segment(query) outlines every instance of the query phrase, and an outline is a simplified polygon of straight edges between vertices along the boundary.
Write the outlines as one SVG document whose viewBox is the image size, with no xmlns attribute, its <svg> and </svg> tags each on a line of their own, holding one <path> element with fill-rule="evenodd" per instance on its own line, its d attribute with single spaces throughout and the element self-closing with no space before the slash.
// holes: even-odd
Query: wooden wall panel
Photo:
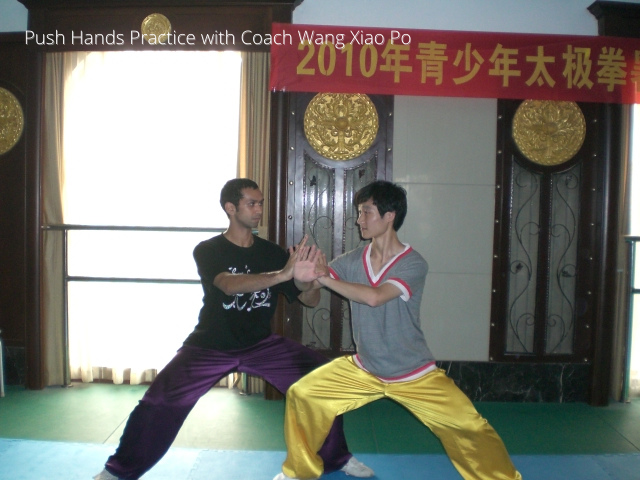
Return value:
<svg viewBox="0 0 640 480">
<path fill-rule="evenodd" d="M 0 263 L 2 271 L 0 275 L 0 327 L 5 345 L 25 347 L 26 311 L 26 280 L 25 271 L 26 249 L 26 226 L 25 222 L 26 200 L 26 144 L 24 130 L 21 138 L 13 148 L 0 156 Z M 19 99 L 26 116 L 26 107 L 27 71 L 24 59 L 25 49 L 22 36 L 17 34 L 0 34 L 0 87 L 9 91 Z"/>
</svg>

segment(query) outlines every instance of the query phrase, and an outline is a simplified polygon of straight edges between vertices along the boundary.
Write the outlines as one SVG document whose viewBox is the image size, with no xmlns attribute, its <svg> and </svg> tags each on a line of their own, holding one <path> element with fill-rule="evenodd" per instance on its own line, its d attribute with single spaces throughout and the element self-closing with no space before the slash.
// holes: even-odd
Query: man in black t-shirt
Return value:
<svg viewBox="0 0 640 480">
<path fill-rule="evenodd" d="M 311 308 L 319 303 L 320 293 L 311 280 L 315 277 L 315 260 L 320 253 L 313 247 L 306 247 L 306 236 L 295 249 L 290 247 L 288 251 L 253 234 L 262 217 L 263 196 L 256 183 L 248 179 L 235 179 L 227 182 L 221 192 L 220 203 L 229 218 L 229 227 L 223 234 L 202 242 L 193 251 L 204 293 L 203 304 L 197 325 L 174 357 L 158 375 L 130 416 L 116 451 L 107 461 L 104 470 L 94 480 L 137 479 L 156 464 L 168 450 L 187 416 L 200 397 L 222 378 L 232 372 L 240 372 L 260 376 L 283 393 L 297 380 L 316 367 L 328 361 L 324 356 L 292 340 L 271 333 L 270 322 L 277 305 L 278 294 L 283 293 L 290 302 L 297 299 Z M 338 416 L 319 454 L 323 458 L 325 472 L 340 470 L 354 477 L 371 477 L 375 472 L 358 461 L 348 451 L 342 428 L 342 418 Z"/>
</svg>

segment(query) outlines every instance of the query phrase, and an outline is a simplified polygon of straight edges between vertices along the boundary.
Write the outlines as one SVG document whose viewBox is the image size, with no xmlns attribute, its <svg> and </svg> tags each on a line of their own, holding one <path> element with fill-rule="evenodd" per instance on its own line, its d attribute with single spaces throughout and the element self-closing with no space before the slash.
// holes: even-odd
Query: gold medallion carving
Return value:
<svg viewBox="0 0 640 480">
<path fill-rule="evenodd" d="M 141 24 L 141 31 L 146 42 L 150 44 L 163 44 L 168 40 L 168 35 L 171 31 L 171 23 L 167 17 L 158 13 L 153 13 L 146 17 Z"/>
<path fill-rule="evenodd" d="M 304 130 L 306 138 L 313 149 L 321 155 L 332 160 L 348 160 L 362 155 L 371 145 L 376 138 L 379 126 L 378 114 L 373 103 L 367 95 L 361 94 L 343 94 L 319 93 L 311 101 L 306 110 L 304 118 Z"/>
<path fill-rule="evenodd" d="M 561 164 L 571 159 L 580 149 L 584 141 L 586 133 L 586 121 L 580 108 L 575 102 L 563 101 L 526 100 L 518 108 L 513 119 L 512 136 L 521 153 L 531 161 L 544 166 L 553 166 Z"/>
<path fill-rule="evenodd" d="M 20 138 L 24 127 L 24 117 L 22 108 L 18 99 L 9 91 L 0 87 L 0 156 L 13 148 Z"/>
</svg>

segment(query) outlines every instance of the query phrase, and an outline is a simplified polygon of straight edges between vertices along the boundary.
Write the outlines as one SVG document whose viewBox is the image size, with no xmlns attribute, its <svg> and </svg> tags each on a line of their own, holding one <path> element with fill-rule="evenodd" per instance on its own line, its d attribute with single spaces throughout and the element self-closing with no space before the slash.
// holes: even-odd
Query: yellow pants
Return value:
<svg viewBox="0 0 640 480">
<path fill-rule="evenodd" d="M 469 399 L 441 369 L 437 369 L 416 380 L 398 383 L 385 383 L 355 365 L 351 357 L 341 357 L 316 369 L 292 385 L 287 391 L 285 418 L 285 438 L 287 446 L 287 457 L 283 465 L 283 472 L 290 477 L 301 479 L 316 479 L 323 473 L 322 459 L 317 454 L 330 430 L 335 417 L 384 397 L 392 399 L 405 407 L 439 438 L 453 464 L 465 480 L 522 480 L 521 475 L 515 468 L 501 439 L 492 427 L 477 411 Z"/>
</svg>

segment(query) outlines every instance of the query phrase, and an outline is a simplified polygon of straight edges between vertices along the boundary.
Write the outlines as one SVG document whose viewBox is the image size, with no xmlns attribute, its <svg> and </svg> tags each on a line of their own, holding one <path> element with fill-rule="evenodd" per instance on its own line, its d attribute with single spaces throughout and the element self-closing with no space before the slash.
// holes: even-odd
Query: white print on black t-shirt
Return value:
<svg viewBox="0 0 640 480">
<path fill-rule="evenodd" d="M 248 299 L 244 300 L 242 297 L 249 294 L 244 293 L 236 294 L 234 297 L 233 301 L 227 304 L 223 302 L 223 308 L 227 310 L 234 309 L 241 311 L 245 310 L 250 311 L 255 308 L 270 307 L 270 303 L 271 293 L 269 287 L 267 289 L 251 293 Z M 229 267 L 229 271 L 233 274 L 239 273 L 236 268 L 237 267 Z M 250 269 L 245 265 L 244 270 L 246 271 L 240 273 L 250 273 Z"/>
</svg>

